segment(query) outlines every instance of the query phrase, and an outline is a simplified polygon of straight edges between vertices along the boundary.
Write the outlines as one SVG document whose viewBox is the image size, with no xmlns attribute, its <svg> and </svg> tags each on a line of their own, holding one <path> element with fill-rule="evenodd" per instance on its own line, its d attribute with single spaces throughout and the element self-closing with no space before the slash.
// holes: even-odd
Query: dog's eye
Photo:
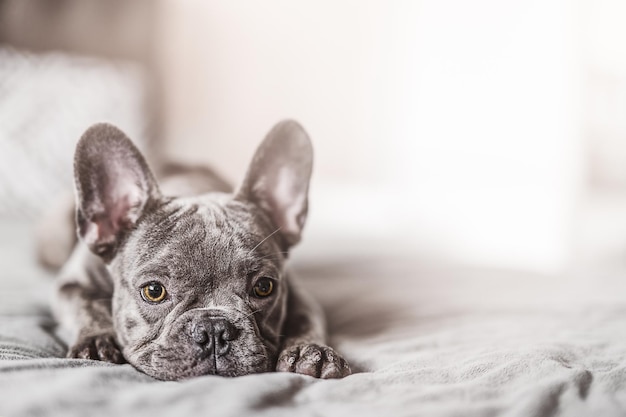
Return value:
<svg viewBox="0 0 626 417">
<path fill-rule="evenodd" d="M 263 298 L 268 296 L 272 293 L 274 286 L 272 279 L 265 277 L 261 277 L 256 283 L 253 288 L 253 293 L 256 297 Z"/>
<path fill-rule="evenodd" d="M 157 303 L 163 301 L 167 293 L 164 286 L 157 282 L 151 282 L 146 285 L 142 287 L 142 296 L 145 301 L 152 303 Z"/>
</svg>

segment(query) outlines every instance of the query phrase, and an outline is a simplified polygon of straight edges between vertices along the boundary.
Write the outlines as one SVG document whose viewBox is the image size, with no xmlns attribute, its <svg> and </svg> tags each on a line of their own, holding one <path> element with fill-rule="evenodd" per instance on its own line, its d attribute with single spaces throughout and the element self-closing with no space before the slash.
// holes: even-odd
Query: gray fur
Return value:
<svg viewBox="0 0 626 417">
<path fill-rule="evenodd" d="M 96 125 L 89 129 L 78 144 L 76 153 L 77 217 L 79 235 L 91 252 L 80 242 L 59 276 L 56 312 L 59 319 L 71 332 L 71 346 L 67 356 L 103 360 L 116 363 L 127 361 L 140 370 L 159 379 L 174 380 L 209 374 L 235 376 L 274 370 L 296 372 L 324 378 L 345 376 L 350 373 L 348 365 L 337 353 L 325 345 L 324 321 L 319 307 L 297 288 L 286 268 L 287 252 L 300 238 L 308 207 L 307 196 L 312 163 L 312 152 L 309 138 L 298 123 L 285 120 L 272 129 L 255 154 L 243 184 L 235 195 L 223 192 L 225 187 L 192 197 L 163 196 L 142 156 L 121 131 L 110 125 Z M 140 292 L 149 282 L 158 282 L 166 288 L 167 296 L 158 304 L 146 302 Z M 274 291 L 264 299 L 253 296 L 253 285 L 264 276 L 274 283 Z M 224 184 L 219 181 L 207 180 L 206 184 Z"/>
</svg>

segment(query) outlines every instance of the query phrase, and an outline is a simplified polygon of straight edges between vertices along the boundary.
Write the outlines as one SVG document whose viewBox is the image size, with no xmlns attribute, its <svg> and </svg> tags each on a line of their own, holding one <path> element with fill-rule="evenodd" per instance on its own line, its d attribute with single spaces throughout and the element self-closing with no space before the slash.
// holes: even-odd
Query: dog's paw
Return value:
<svg viewBox="0 0 626 417">
<path fill-rule="evenodd" d="M 68 352 L 67 357 L 72 358 L 87 359 L 98 360 L 117 364 L 121 364 L 126 362 L 115 340 L 113 335 L 105 333 L 97 335 L 79 338 L 79 340 L 72 346 Z"/>
<path fill-rule="evenodd" d="M 336 352 L 328 346 L 312 344 L 303 344 L 290 347 L 281 352 L 278 359 L 276 370 L 282 372 L 294 372 L 320 378 L 341 378 L 350 375 L 351 371 L 347 362 Z"/>
</svg>

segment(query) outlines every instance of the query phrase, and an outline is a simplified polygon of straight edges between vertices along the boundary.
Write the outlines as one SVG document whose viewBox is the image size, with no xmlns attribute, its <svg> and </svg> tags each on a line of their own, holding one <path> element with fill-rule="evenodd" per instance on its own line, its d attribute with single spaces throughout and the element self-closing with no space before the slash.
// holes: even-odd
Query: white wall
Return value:
<svg viewBox="0 0 626 417">
<path fill-rule="evenodd" d="M 244 1 L 164 0 L 162 42 L 169 105 L 166 109 L 170 152 L 180 159 L 212 162 L 233 180 L 239 180 L 257 142 L 274 122 L 289 116 L 301 120 L 313 138 L 316 154 L 311 217 L 305 241 L 322 256 L 377 251 L 444 257 L 455 261 L 546 270 L 558 269 L 571 259 L 570 230 L 582 176 L 579 116 L 580 106 L 580 67 L 577 34 L 578 11 L 567 0 L 533 1 L 363 1 Z"/>
</svg>

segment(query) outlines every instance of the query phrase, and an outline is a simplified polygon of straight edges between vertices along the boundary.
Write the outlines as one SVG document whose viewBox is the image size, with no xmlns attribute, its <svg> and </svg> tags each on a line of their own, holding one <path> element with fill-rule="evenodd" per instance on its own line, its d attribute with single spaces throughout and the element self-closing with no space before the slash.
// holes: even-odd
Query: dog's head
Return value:
<svg viewBox="0 0 626 417">
<path fill-rule="evenodd" d="M 112 314 L 118 341 L 127 360 L 141 371 L 160 379 L 180 379 L 206 374 L 233 376 L 272 370 L 276 357 L 287 307 L 287 286 L 284 266 L 288 249 L 299 241 L 307 212 L 307 196 L 312 165 L 312 149 L 307 134 L 296 122 L 286 121 L 275 126 L 257 149 L 242 185 L 235 194 L 211 193 L 196 197 L 174 198 L 162 195 L 153 175 L 139 151 L 119 129 L 107 124 L 96 125 L 87 130 L 77 145 L 75 160 L 75 179 L 77 194 L 77 222 L 79 235 L 89 248 L 106 262 L 114 283 Z"/>
</svg>

